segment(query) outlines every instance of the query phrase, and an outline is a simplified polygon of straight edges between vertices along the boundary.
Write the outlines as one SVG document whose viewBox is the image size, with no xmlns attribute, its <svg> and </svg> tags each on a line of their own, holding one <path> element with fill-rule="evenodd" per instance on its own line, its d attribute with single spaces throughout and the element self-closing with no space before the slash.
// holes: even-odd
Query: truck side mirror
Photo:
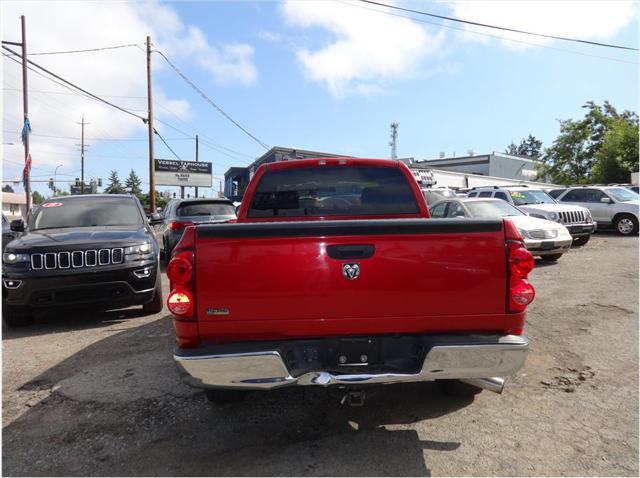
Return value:
<svg viewBox="0 0 640 478">
<path fill-rule="evenodd" d="M 20 219 L 15 219 L 17 220 L 12 220 L 10 224 L 10 230 L 16 232 L 24 232 L 25 228 L 24 220 Z"/>
<path fill-rule="evenodd" d="M 238 216 L 240 208 L 240 205 L 238 205 L 237 207 L 236 205 L 235 212 L 236 216 Z"/>
<path fill-rule="evenodd" d="M 600 200 L 601 204 L 602 203 L 608 204 L 611 203 L 611 199 L 608 197 L 602 197 Z"/>
</svg>

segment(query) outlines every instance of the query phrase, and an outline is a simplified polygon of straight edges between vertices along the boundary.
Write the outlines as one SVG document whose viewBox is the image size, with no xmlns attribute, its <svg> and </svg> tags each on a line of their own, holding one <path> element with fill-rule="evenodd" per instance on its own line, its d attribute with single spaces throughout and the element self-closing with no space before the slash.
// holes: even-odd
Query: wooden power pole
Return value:
<svg viewBox="0 0 640 478">
<path fill-rule="evenodd" d="M 199 141 L 197 133 L 195 136 L 195 148 L 196 146 L 195 153 L 195 161 L 198 162 L 199 160 Z M 196 185 L 195 190 L 195 197 L 198 198 L 198 188 Z"/>
<path fill-rule="evenodd" d="M 27 69 L 27 55 L 26 32 L 25 16 L 21 15 L 21 32 L 22 38 L 21 42 L 22 58 L 23 95 L 23 129 L 24 133 L 23 137 L 25 161 L 24 180 L 24 185 L 26 197 L 26 216 L 29 217 L 29 213 L 31 206 L 31 197 L 30 174 L 31 165 L 30 163 L 29 138 L 29 132 L 26 128 L 29 121 L 28 108 L 28 92 Z"/>
<path fill-rule="evenodd" d="M 81 125 L 81 142 L 80 146 L 81 156 L 81 181 L 80 190 L 81 194 L 84 194 L 84 184 L 85 186 L 84 177 L 84 167 L 85 151 L 84 130 L 85 125 L 90 123 L 85 123 L 84 119 L 84 115 L 82 115 L 82 120 L 79 124 Z"/>
<path fill-rule="evenodd" d="M 147 121 L 148 127 L 149 167 L 149 181 L 150 213 L 156 213 L 154 166 L 154 138 L 153 115 L 152 92 L 151 67 L 151 41 L 148 35 L 146 39 L 147 55 L 147 82 L 148 104 L 148 117 Z"/>
</svg>

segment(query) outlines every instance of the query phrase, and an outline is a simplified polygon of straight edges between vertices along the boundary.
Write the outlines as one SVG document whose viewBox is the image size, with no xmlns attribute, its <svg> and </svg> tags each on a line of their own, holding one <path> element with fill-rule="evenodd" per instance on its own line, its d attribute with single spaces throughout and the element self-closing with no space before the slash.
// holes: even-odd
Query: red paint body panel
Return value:
<svg viewBox="0 0 640 478">
<path fill-rule="evenodd" d="M 505 246 L 505 226 L 488 232 L 450 232 L 377 234 L 377 229 L 361 235 L 316 235 L 276 237 L 231 237 L 195 235 L 194 275 L 196 306 L 196 321 L 190 324 L 175 324 L 178 338 L 193 347 L 194 333 L 200 342 L 252 341 L 335 336 L 472 332 L 505 332 L 523 328 L 525 313 L 506 313 L 506 300 L 508 296 L 507 258 Z M 429 218 L 427 205 L 418 185 L 405 164 L 396 161 L 328 158 L 274 163 L 260 166 L 248 187 L 238 215 L 237 223 L 275 223 L 291 222 L 412 218 Z M 260 178 L 270 169 L 321 167 L 325 165 L 352 167 L 360 165 L 400 168 L 410 185 L 418 205 L 418 214 L 398 216 L 290 217 L 248 219 L 247 212 Z M 374 245 L 375 251 L 371 257 L 356 260 L 334 259 L 327 255 L 329 245 Z M 344 262 L 359 262 L 361 275 L 355 280 L 346 280 L 342 267 Z"/>
</svg>

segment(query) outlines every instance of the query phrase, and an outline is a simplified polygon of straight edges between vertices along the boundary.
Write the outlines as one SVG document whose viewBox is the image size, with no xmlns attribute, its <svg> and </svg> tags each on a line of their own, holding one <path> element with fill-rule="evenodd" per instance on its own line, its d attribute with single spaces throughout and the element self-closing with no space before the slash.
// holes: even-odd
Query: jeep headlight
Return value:
<svg viewBox="0 0 640 478">
<path fill-rule="evenodd" d="M 520 233 L 523 237 L 524 238 L 530 238 L 530 237 L 527 231 L 523 229 L 520 228 L 518 229 Z"/>
<path fill-rule="evenodd" d="M 593 222 L 592 214 L 591 214 L 590 210 L 587 209 L 585 218 L 586 220 L 586 222 L 591 223 Z"/>
<path fill-rule="evenodd" d="M 3 253 L 3 262 L 9 264 L 14 264 L 22 262 L 29 262 L 30 258 L 29 254 L 12 253 L 10 252 L 8 253 Z"/>
<path fill-rule="evenodd" d="M 144 243 L 140 244 L 128 247 L 125 250 L 125 255 L 135 254 L 142 255 L 148 254 L 153 251 L 152 250 L 151 244 L 147 243 Z"/>
<path fill-rule="evenodd" d="M 558 213 L 554 212 L 550 212 L 549 215 L 549 220 L 558 222 L 559 217 Z"/>
</svg>

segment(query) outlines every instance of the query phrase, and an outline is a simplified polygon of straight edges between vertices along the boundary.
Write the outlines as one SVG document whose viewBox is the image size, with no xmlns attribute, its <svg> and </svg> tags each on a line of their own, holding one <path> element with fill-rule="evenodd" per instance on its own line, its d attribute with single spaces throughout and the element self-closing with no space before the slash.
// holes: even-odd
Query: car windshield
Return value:
<svg viewBox="0 0 640 478">
<path fill-rule="evenodd" d="M 489 201 L 469 201 L 464 203 L 471 213 L 472 217 L 486 218 L 490 218 L 514 216 L 521 216 L 525 214 L 505 201 L 499 200 L 493 200 Z"/>
<path fill-rule="evenodd" d="M 415 214 L 419 212 L 417 202 L 408 182 L 398 167 L 360 167 L 310 167 L 267 171 L 258 184 L 247 216 L 254 218 L 317 216 L 337 216 L 403 214 Z"/>
<path fill-rule="evenodd" d="M 521 205 L 538 204 L 555 204 L 555 200 L 548 195 L 548 194 L 541 190 L 524 190 L 520 191 L 509 191 L 515 205 L 517 206 Z"/>
<path fill-rule="evenodd" d="M 36 212 L 30 223 L 30 230 L 60 228 L 87 227 L 96 226 L 120 226 L 139 227 L 143 225 L 143 219 L 139 209 L 132 198 L 112 198 L 106 197 L 102 198 L 88 197 L 83 199 L 51 200 L 43 203 Z"/>
<path fill-rule="evenodd" d="M 230 216 L 235 217 L 235 209 L 232 204 L 217 202 L 198 202 L 184 203 L 179 206 L 176 213 L 178 217 L 195 216 L 204 216 L 208 218 L 214 218 L 219 217 L 226 218 Z"/>
<path fill-rule="evenodd" d="M 610 195 L 617 201 L 636 201 L 640 199 L 640 196 L 636 193 L 628 189 L 624 188 L 610 188 L 605 191 Z"/>
</svg>

